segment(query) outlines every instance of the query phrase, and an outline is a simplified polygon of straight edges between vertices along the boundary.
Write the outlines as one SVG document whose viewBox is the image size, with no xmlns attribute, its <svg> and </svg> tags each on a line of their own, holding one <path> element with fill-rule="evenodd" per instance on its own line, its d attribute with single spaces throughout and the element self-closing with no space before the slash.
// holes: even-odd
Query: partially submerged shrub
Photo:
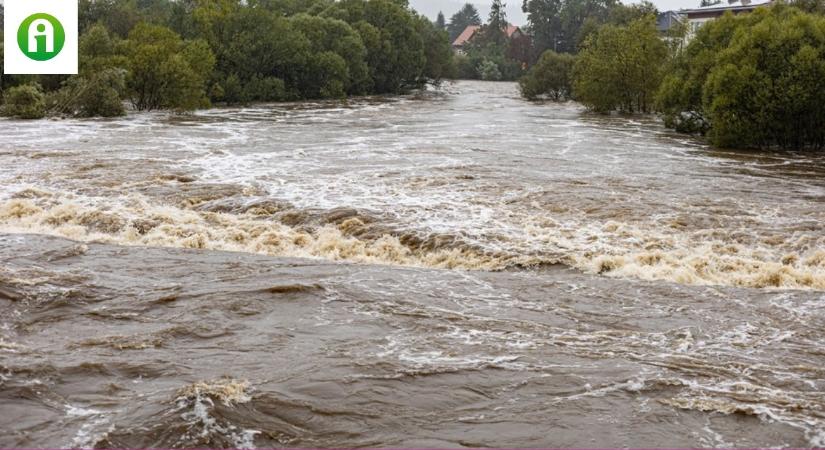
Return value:
<svg viewBox="0 0 825 450">
<path fill-rule="evenodd" d="M 564 101 L 572 98 L 572 73 L 575 61 L 575 56 L 567 54 L 560 54 L 550 50 L 543 54 L 538 62 L 525 77 L 519 80 L 519 84 L 522 96 L 531 100 L 536 100 L 542 98 L 548 98 L 555 101 Z"/>
<path fill-rule="evenodd" d="M 487 81 L 499 81 L 502 79 L 502 75 L 497 64 L 493 61 L 486 59 L 478 66 L 478 72 L 482 80 Z"/>
<path fill-rule="evenodd" d="M 53 102 L 55 111 L 61 113 L 78 117 L 113 117 L 125 115 L 122 97 L 125 87 L 126 72 L 122 69 L 111 68 L 92 74 L 73 76 L 65 83 L 63 88 L 55 94 Z"/>
<path fill-rule="evenodd" d="M 23 119 L 39 119 L 45 117 L 46 113 L 46 98 L 39 85 L 33 84 L 28 84 L 11 88 L 6 91 L 4 97 L 4 103 L 0 110 L 0 114 L 4 116 Z"/>
</svg>

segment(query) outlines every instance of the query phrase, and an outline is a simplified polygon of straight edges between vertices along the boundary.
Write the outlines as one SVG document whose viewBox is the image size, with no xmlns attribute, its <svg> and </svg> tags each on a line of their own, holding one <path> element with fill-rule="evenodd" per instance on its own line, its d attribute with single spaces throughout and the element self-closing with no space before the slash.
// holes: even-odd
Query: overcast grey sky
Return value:
<svg viewBox="0 0 825 450">
<path fill-rule="evenodd" d="M 416 10 L 434 20 L 439 11 L 443 11 L 448 21 L 451 16 L 462 7 L 465 1 L 455 0 L 410 0 L 410 3 Z M 660 11 L 673 10 L 684 8 L 697 7 L 700 2 L 697 0 L 651 0 L 658 7 Z M 509 21 L 517 25 L 524 25 L 527 19 L 521 10 L 522 0 L 505 0 Z M 486 20 L 489 10 L 490 1 L 471 0 L 470 2 L 476 5 L 482 15 L 482 19 Z M 628 0 L 624 3 L 633 3 Z"/>
</svg>

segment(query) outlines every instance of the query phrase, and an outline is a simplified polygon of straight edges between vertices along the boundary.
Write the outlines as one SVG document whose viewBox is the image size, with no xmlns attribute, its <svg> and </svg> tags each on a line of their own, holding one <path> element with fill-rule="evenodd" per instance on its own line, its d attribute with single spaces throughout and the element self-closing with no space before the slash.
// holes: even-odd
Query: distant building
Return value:
<svg viewBox="0 0 825 450">
<path fill-rule="evenodd" d="M 480 26 L 468 26 L 458 37 L 452 44 L 453 49 L 458 53 L 464 53 L 466 46 L 475 38 L 482 27 Z M 512 25 L 508 25 L 505 33 L 508 39 L 515 39 L 525 35 L 518 26 Z"/>
<path fill-rule="evenodd" d="M 657 14 L 657 29 L 661 35 L 666 35 L 674 28 L 682 24 L 685 18 L 679 11 L 667 11 Z"/>
<path fill-rule="evenodd" d="M 721 16 L 728 12 L 734 14 L 749 13 L 759 7 L 771 4 L 773 0 L 728 0 L 717 4 L 702 7 L 694 9 L 682 10 L 681 14 L 686 17 L 688 26 L 688 40 L 707 22 Z"/>
</svg>

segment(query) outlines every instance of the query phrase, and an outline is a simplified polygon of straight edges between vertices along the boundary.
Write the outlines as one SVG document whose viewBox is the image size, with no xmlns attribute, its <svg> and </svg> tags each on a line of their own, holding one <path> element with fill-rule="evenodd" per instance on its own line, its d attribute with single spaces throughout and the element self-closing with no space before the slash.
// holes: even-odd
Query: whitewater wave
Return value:
<svg viewBox="0 0 825 450">
<path fill-rule="evenodd" d="M 592 274 L 695 285 L 722 285 L 752 288 L 804 289 L 825 290 L 825 253 L 816 241 L 790 246 L 783 242 L 768 242 L 755 246 L 723 239 L 704 239 L 687 233 L 667 232 L 638 224 L 618 223 L 560 224 L 547 217 L 525 218 L 524 236 L 520 242 L 511 234 L 486 248 L 476 238 L 471 244 L 460 235 L 427 235 L 425 231 L 398 231 L 381 224 L 380 220 L 351 211 L 323 213 L 324 220 L 316 220 L 319 214 L 293 209 L 275 202 L 254 202 L 243 208 L 186 204 L 182 206 L 159 205 L 138 194 L 119 199 L 79 197 L 38 191 L 27 191 L 0 203 L 0 231 L 8 233 L 34 233 L 60 236 L 83 242 L 93 241 L 123 245 L 204 249 L 252 253 L 284 257 L 317 258 L 358 263 L 466 270 L 499 270 L 564 264 Z"/>
</svg>

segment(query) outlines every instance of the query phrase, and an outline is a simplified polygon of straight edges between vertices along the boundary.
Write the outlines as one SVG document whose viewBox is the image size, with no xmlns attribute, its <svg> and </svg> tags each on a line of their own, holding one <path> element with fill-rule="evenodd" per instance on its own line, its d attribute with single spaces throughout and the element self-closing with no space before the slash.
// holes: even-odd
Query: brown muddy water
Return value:
<svg viewBox="0 0 825 450">
<path fill-rule="evenodd" d="M 112 121 L 0 121 L 0 447 L 212 447 L 705 446 L 825 447 L 825 155 L 722 152 L 666 131 L 653 119 L 591 116 L 575 105 L 536 105 L 519 100 L 515 85 L 462 82 L 410 97 L 213 110 L 183 117 L 143 113 Z"/>
</svg>

